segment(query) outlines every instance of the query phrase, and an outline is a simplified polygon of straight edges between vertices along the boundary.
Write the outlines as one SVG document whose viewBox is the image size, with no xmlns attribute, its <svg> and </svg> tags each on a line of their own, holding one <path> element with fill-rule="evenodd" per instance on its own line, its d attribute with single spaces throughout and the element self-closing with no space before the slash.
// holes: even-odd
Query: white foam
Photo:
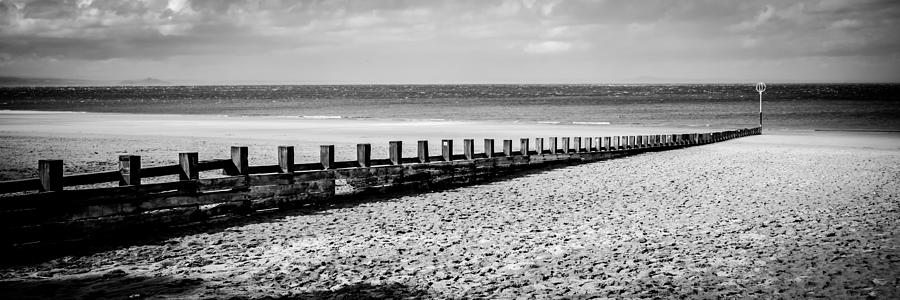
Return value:
<svg viewBox="0 0 900 300">
<path fill-rule="evenodd" d="M 545 124 L 558 124 L 561 122 L 557 121 L 539 121 L 536 123 Z"/>
<path fill-rule="evenodd" d="M 342 117 L 343 116 L 338 116 L 320 115 L 315 115 L 313 116 L 301 116 L 302 118 L 309 119 L 341 119 Z"/>
<path fill-rule="evenodd" d="M 578 125 L 609 125 L 612 123 L 608 122 L 573 122 L 573 124 Z"/>
</svg>

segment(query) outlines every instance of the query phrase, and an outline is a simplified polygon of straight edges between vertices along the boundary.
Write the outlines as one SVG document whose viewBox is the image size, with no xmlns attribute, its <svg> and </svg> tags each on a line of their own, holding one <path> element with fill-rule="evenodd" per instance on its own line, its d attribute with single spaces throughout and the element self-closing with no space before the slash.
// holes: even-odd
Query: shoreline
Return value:
<svg viewBox="0 0 900 300">
<path fill-rule="evenodd" d="M 260 116 L 248 117 L 227 117 L 214 115 L 138 114 L 76 112 L 0 111 L 0 142 L 5 143 L 5 153 L 13 153 L 0 162 L 0 181 L 36 177 L 38 159 L 64 159 L 66 174 L 113 170 L 117 169 L 117 157 L 124 154 L 141 155 L 145 166 L 177 164 L 177 152 L 198 152 L 201 160 L 229 157 L 229 146 L 249 146 L 251 165 L 277 164 L 276 148 L 281 145 L 295 146 L 297 163 L 318 161 L 319 145 L 335 145 L 335 160 L 355 160 L 355 144 L 371 143 L 373 158 L 388 158 L 388 141 L 403 141 L 403 157 L 415 157 L 417 140 L 429 140 L 429 153 L 440 153 L 440 139 L 455 139 L 454 152 L 462 153 L 462 139 L 475 139 L 475 149 L 483 149 L 483 138 L 493 138 L 496 144 L 510 138 L 516 146 L 520 138 L 579 136 L 586 137 L 649 134 L 667 134 L 703 132 L 736 128 L 552 124 L 496 121 L 408 120 L 362 119 L 309 119 Z M 814 131 L 810 130 L 765 130 L 767 135 L 811 135 L 820 136 L 835 146 L 843 145 L 897 150 L 900 134 L 889 132 L 875 133 Z"/>
</svg>

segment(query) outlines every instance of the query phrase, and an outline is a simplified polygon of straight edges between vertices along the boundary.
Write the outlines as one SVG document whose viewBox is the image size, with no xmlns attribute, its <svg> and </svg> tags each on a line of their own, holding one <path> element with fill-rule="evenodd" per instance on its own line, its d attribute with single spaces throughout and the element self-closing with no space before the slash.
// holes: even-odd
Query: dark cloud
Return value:
<svg viewBox="0 0 900 300">
<path fill-rule="evenodd" d="M 485 1 L 341 0 L 156 0 L 134 1 L 98 0 L 88 1 L 0 0 L 0 65 L 45 58 L 94 61 L 114 59 L 166 61 L 174 57 L 193 57 L 258 55 L 300 60 L 319 56 L 335 60 L 376 55 L 415 57 L 422 61 L 445 54 L 476 62 L 472 65 L 530 65 L 537 69 L 538 60 L 590 65 L 664 64 L 717 64 L 753 60 L 776 61 L 812 58 L 839 58 L 848 63 L 881 59 L 896 65 L 900 47 L 895 36 L 900 27 L 900 6 L 897 1 L 873 0 L 846 1 L 838 0 L 772 1 L 702 0 L 687 1 L 509 0 Z"/>
</svg>

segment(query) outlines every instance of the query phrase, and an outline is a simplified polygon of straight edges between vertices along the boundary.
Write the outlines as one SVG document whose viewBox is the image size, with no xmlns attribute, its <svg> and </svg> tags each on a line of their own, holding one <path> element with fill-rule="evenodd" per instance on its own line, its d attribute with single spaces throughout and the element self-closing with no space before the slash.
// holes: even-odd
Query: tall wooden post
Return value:
<svg viewBox="0 0 900 300">
<path fill-rule="evenodd" d="M 62 191 L 64 186 L 63 181 L 63 160 L 39 160 L 39 178 L 41 183 L 41 187 L 40 191 L 44 192 L 53 191 Z"/>
<path fill-rule="evenodd" d="M 179 175 L 180 180 L 199 180 L 199 171 L 197 166 L 198 162 L 198 152 L 187 152 L 185 153 L 179 153 L 179 164 L 181 168 L 181 171 Z"/>
<path fill-rule="evenodd" d="M 278 162 L 281 173 L 294 173 L 294 146 L 278 146 Z"/>
<path fill-rule="evenodd" d="M 562 153 L 569 153 L 571 148 L 570 147 L 570 138 L 568 137 L 563 137 L 562 140 L 562 146 L 561 144 L 562 149 Z"/>
<path fill-rule="evenodd" d="M 389 141 L 389 158 L 392 165 L 398 165 L 402 164 L 402 141 Z"/>
<path fill-rule="evenodd" d="M 484 139 L 484 154 L 485 154 L 487 158 L 492 158 L 494 155 L 494 140 L 492 139 Z"/>
<path fill-rule="evenodd" d="M 611 137 L 603 137 L 604 150 L 608 151 L 612 150 L 611 145 Z"/>
<path fill-rule="evenodd" d="M 320 145 L 320 162 L 324 169 L 332 169 L 334 166 L 334 145 Z"/>
<path fill-rule="evenodd" d="M 425 163 L 429 162 L 428 140 L 419 140 L 417 143 L 417 152 L 420 163 Z"/>
<path fill-rule="evenodd" d="M 230 150 L 231 154 L 231 166 L 224 169 L 224 174 L 233 176 L 238 175 L 245 175 L 249 174 L 248 147 L 244 146 L 232 146 Z"/>
<path fill-rule="evenodd" d="M 526 156 L 530 155 L 529 154 L 529 143 L 530 139 L 526 138 L 521 138 L 520 141 L 520 151 L 521 155 Z"/>
<path fill-rule="evenodd" d="M 135 185 L 141 185 L 141 163 L 140 156 L 132 155 L 119 155 L 119 170 L 121 177 L 119 184 L 120 186 Z"/>
<path fill-rule="evenodd" d="M 549 152 L 552 154 L 556 154 L 559 152 L 558 147 L 557 141 L 557 137 L 550 137 L 548 141 L 549 141 Z"/>
<path fill-rule="evenodd" d="M 535 148 L 538 155 L 543 154 L 545 153 L 544 142 L 544 138 L 535 138 Z"/>
<path fill-rule="evenodd" d="M 367 167 L 371 166 L 371 144 L 357 144 L 357 160 L 360 167 Z"/>
<path fill-rule="evenodd" d="M 641 135 L 634 137 L 636 138 L 635 147 L 633 148 L 643 148 L 643 136 L 639 136 Z"/>
<path fill-rule="evenodd" d="M 574 137 L 573 143 L 574 145 L 574 152 L 579 153 L 577 152 L 581 152 L 582 142 L 582 141 L 581 137 Z"/>
<path fill-rule="evenodd" d="M 452 161 L 453 157 L 453 140 L 451 139 L 446 139 L 442 140 L 442 154 L 444 161 Z"/>
<path fill-rule="evenodd" d="M 512 140 L 503 140 L 503 151 L 504 155 L 508 157 L 513 155 L 512 150 Z"/>
<path fill-rule="evenodd" d="M 464 145 L 463 144 L 464 155 L 467 160 L 473 160 L 474 158 L 474 140 L 472 139 L 463 139 Z"/>
</svg>

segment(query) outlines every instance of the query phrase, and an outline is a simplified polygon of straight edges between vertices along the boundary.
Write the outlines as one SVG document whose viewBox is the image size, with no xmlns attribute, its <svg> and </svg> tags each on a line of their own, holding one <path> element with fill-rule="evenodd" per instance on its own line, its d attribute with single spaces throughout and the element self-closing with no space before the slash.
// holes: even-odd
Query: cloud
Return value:
<svg viewBox="0 0 900 300">
<path fill-rule="evenodd" d="M 531 54 L 550 54 L 566 52 L 572 49 L 572 44 L 567 42 L 555 41 L 545 41 L 541 42 L 532 42 L 527 44 L 524 49 L 525 52 Z"/>
<path fill-rule="evenodd" d="M 896 62 L 900 51 L 895 35 L 900 27 L 900 7 L 889 0 L 803 0 L 787 2 L 763 0 L 699 0 L 679 1 L 561 0 L 433 1 L 395 0 L 337 1 L 329 0 L 150 0 L 130 1 L 108 0 L 0 0 L 0 56 L 5 63 L 43 71 L 48 60 L 68 61 L 70 66 L 98 61 L 116 61 L 125 65 L 151 60 L 154 67 L 174 69 L 177 62 L 216 59 L 235 62 L 259 58 L 261 64 L 291 75 L 291 70 L 275 58 L 320 68 L 317 73 L 339 72 L 322 62 L 349 62 L 374 65 L 374 60 L 388 61 L 440 77 L 443 68 L 459 68 L 480 75 L 487 69 L 509 70 L 507 76 L 515 77 L 530 70 L 545 69 L 547 59 L 536 59 L 536 55 L 552 55 L 553 62 L 580 70 L 560 70 L 561 74 L 583 74 L 586 78 L 609 65 L 631 70 L 652 63 L 648 70 L 666 64 L 716 65 L 749 60 L 796 60 L 828 57 Z M 242 75 L 254 64 L 233 63 Z M 372 77 L 386 77 L 371 66 Z M 196 65 L 196 74 L 213 68 Z M 9 68 L 0 70 L 0 75 L 13 75 Z M 410 72 L 396 76 L 418 77 Z M 279 72 L 259 69 L 257 73 Z M 224 62 L 218 68 L 228 69 Z"/>
</svg>

